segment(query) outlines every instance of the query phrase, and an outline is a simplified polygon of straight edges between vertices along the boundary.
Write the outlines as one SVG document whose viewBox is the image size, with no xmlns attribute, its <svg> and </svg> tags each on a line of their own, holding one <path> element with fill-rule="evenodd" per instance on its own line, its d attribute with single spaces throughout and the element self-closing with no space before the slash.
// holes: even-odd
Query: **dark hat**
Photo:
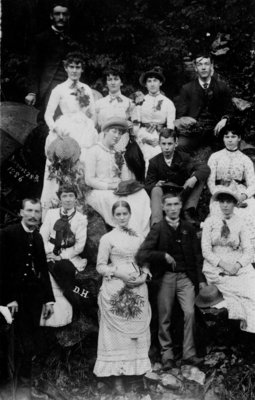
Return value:
<svg viewBox="0 0 255 400">
<path fill-rule="evenodd" d="M 135 193 L 139 191 L 144 188 L 144 185 L 143 185 L 139 182 L 133 179 L 129 180 L 122 181 L 120 182 L 117 189 L 114 192 L 115 195 L 122 196 L 130 195 Z"/>
<path fill-rule="evenodd" d="M 146 84 L 147 79 L 151 77 L 154 77 L 158 79 L 163 83 L 165 82 L 165 78 L 160 67 L 154 67 L 154 68 L 150 70 L 143 73 L 142 74 L 139 79 L 139 83 L 143 86 L 147 85 Z"/>
<path fill-rule="evenodd" d="M 219 303 L 224 300 L 222 293 L 221 293 L 215 285 L 208 285 L 201 289 L 195 300 L 196 307 L 197 306 L 201 308 L 207 308 L 215 305 Z"/>
<path fill-rule="evenodd" d="M 112 117 L 107 120 L 102 127 L 102 129 L 103 131 L 109 128 L 116 127 L 125 131 L 125 130 L 129 129 L 129 125 L 127 121 L 125 119 L 117 117 Z"/>
</svg>

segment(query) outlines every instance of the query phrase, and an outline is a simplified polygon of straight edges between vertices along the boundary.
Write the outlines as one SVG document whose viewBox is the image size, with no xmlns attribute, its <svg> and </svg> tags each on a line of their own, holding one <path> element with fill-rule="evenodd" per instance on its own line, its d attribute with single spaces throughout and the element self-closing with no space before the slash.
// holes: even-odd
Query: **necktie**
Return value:
<svg viewBox="0 0 255 400">
<path fill-rule="evenodd" d="M 228 237 L 230 233 L 230 230 L 226 222 L 227 221 L 223 219 L 222 223 L 223 221 L 223 224 L 221 230 L 221 237 L 225 238 L 229 238 Z"/>
<path fill-rule="evenodd" d="M 166 217 L 166 220 L 169 226 L 170 226 L 174 229 L 176 230 L 178 228 L 180 220 L 179 219 L 178 217 L 176 220 L 171 220 L 170 218 Z"/>
<path fill-rule="evenodd" d="M 204 83 L 203 86 L 204 90 L 208 89 L 208 85 L 209 87 L 208 83 Z"/>
</svg>

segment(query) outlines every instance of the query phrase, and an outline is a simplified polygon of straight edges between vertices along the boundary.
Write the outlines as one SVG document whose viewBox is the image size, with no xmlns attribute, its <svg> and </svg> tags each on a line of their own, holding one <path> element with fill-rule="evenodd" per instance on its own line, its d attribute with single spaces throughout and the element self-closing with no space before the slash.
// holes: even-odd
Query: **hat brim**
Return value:
<svg viewBox="0 0 255 400">
<path fill-rule="evenodd" d="M 217 191 L 212 195 L 212 200 L 217 201 L 218 201 L 217 198 L 220 194 L 226 194 L 234 198 L 238 203 L 239 199 L 238 195 L 226 189 L 227 190 L 221 189 Z"/>
<path fill-rule="evenodd" d="M 116 122 L 112 121 L 112 122 L 105 123 L 105 124 L 102 128 L 103 131 L 107 130 L 105 129 L 113 128 L 117 128 L 123 130 L 121 131 L 125 131 L 129 129 L 129 124 L 125 121 L 121 122 L 117 122 L 116 120 Z"/>
<path fill-rule="evenodd" d="M 223 296 L 220 294 L 219 293 L 216 299 L 206 303 L 205 302 L 203 299 L 202 300 L 199 294 L 198 295 L 195 300 L 195 305 L 200 308 L 209 308 L 216 305 L 222 301 L 224 300 Z"/>
<path fill-rule="evenodd" d="M 133 192 L 128 191 L 124 192 L 125 191 L 120 191 L 119 193 L 118 189 L 113 192 L 115 195 L 120 196 L 125 196 L 133 194 L 143 189 L 144 187 L 142 186 L 140 187 L 135 188 L 131 191 Z"/>
<path fill-rule="evenodd" d="M 155 71 L 147 71 L 141 75 L 139 79 L 139 84 L 140 82 L 141 86 L 146 86 L 146 82 L 149 77 L 154 77 L 162 82 L 162 85 L 165 81 L 165 78 L 163 74 L 159 72 Z"/>
</svg>

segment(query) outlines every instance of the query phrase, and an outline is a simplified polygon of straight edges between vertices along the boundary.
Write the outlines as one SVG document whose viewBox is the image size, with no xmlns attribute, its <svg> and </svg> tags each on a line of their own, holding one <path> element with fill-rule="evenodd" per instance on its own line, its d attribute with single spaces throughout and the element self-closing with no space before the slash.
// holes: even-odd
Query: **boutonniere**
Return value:
<svg viewBox="0 0 255 400">
<path fill-rule="evenodd" d="M 187 230 L 183 230 L 181 231 L 182 235 L 188 235 L 188 231 Z"/>
<path fill-rule="evenodd" d="M 86 94 L 84 87 L 79 88 L 78 86 L 73 93 L 70 94 L 76 96 L 76 99 L 81 107 L 85 107 L 89 106 L 90 102 L 90 98 L 89 95 Z"/>
<path fill-rule="evenodd" d="M 163 100 L 159 100 L 155 108 L 155 110 L 160 111 L 161 109 L 161 105 L 162 107 Z"/>
<path fill-rule="evenodd" d="M 132 97 L 134 100 L 134 102 L 136 106 L 140 106 L 144 103 L 145 99 L 144 98 L 144 94 L 140 91 L 138 91 L 134 93 Z"/>
</svg>

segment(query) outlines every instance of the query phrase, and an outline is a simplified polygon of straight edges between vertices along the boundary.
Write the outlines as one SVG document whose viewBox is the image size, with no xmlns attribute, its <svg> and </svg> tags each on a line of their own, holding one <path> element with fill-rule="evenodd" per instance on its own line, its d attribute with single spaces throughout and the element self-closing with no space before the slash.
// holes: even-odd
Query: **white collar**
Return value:
<svg viewBox="0 0 255 400">
<path fill-rule="evenodd" d="M 200 76 L 199 78 L 198 76 L 198 81 L 201 87 L 204 89 L 204 84 L 208 84 L 208 88 L 211 82 L 211 77 L 210 77 L 205 81 L 201 80 Z"/>
<path fill-rule="evenodd" d="M 121 91 L 116 92 L 118 93 L 111 94 L 109 91 L 109 94 L 108 94 L 110 98 L 113 98 L 114 99 L 118 97 L 122 97 Z"/>
<path fill-rule="evenodd" d="M 24 230 L 28 233 L 33 233 L 35 229 L 36 228 L 30 229 L 25 225 L 23 221 L 21 221 L 22 226 Z"/>
<path fill-rule="evenodd" d="M 52 30 L 58 34 L 64 34 L 64 30 L 59 30 L 53 25 L 51 25 Z"/>
<path fill-rule="evenodd" d="M 75 209 L 74 206 L 72 209 L 68 210 L 67 209 L 65 214 L 64 211 L 63 207 L 61 207 L 60 210 L 61 214 L 63 214 L 69 216 L 73 213 L 74 213 Z"/>
</svg>

